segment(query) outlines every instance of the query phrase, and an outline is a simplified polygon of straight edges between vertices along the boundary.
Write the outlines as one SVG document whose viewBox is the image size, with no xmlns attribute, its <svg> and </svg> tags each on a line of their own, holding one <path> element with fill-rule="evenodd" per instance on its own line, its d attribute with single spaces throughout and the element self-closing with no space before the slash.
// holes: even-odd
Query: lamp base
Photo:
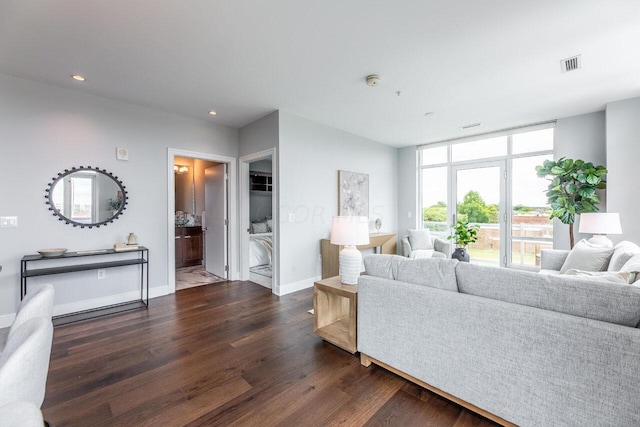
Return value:
<svg viewBox="0 0 640 427">
<path fill-rule="evenodd" d="M 601 247 L 606 247 L 610 248 L 613 247 L 613 242 L 609 239 L 603 234 L 596 234 L 591 237 L 591 238 L 587 240 L 587 242 L 594 246 Z"/>
<path fill-rule="evenodd" d="M 362 260 L 362 256 L 359 250 L 354 246 L 346 246 L 339 252 L 339 271 L 341 278 L 341 283 L 349 285 L 353 285 L 357 284 L 358 277 L 360 276 Z"/>
</svg>

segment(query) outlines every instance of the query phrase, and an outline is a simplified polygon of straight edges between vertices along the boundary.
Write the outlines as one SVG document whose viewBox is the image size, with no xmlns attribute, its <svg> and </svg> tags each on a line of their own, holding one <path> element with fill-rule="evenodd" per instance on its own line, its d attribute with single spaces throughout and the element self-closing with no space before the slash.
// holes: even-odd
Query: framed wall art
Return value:
<svg viewBox="0 0 640 427">
<path fill-rule="evenodd" d="M 369 216 L 369 175 L 367 174 L 338 170 L 339 194 L 339 209 L 338 214 L 341 216 Z"/>
</svg>

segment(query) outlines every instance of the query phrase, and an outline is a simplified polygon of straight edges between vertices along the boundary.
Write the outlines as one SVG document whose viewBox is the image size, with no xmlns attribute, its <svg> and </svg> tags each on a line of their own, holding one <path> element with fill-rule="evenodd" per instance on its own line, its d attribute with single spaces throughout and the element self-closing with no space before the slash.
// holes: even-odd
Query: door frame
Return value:
<svg viewBox="0 0 640 427">
<path fill-rule="evenodd" d="M 229 280 L 237 280 L 239 274 L 238 265 L 238 235 L 237 212 L 237 158 L 209 153 L 198 152 L 173 148 L 167 148 L 167 259 L 167 284 L 169 293 L 175 293 L 175 193 L 174 158 L 178 156 L 204 160 L 227 164 L 228 168 L 227 172 L 229 177 L 227 190 L 228 206 L 228 235 L 227 256 L 229 267 Z"/>
<path fill-rule="evenodd" d="M 278 171 L 278 167 L 276 153 L 276 147 L 240 157 L 240 169 L 239 173 L 240 199 L 239 203 L 240 219 L 239 236 L 240 234 L 240 280 L 249 280 L 249 234 L 246 230 L 250 227 L 250 200 L 249 179 L 250 163 L 264 159 L 271 158 L 272 162 L 272 247 L 272 293 L 279 288 L 279 244 L 279 211 L 278 196 L 279 192 Z"/>
<path fill-rule="evenodd" d="M 451 184 L 449 195 L 449 205 L 451 208 L 449 215 L 452 221 L 452 225 L 455 225 L 457 220 L 457 199 L 458 195 L 457 180 L 457 174 L 459 171 L 494 167 L 499 167 L 499 209 L 500 215 L 498 223 L 500 227 L 499 234 L 500 250 L 498 266 L 505 267 L 510 264 L 511 245 L 510 232 L 508 232 L 511 228 L 511 216 L 506 213 L 506 207 L 510 205 L 510 200 L 507 200 L 508 191 L 507 174 L 508 163 L 506 159 L 499 160 L 487 160 L 473 161 L 452 165 L 450 174 Z"/>
</svg>

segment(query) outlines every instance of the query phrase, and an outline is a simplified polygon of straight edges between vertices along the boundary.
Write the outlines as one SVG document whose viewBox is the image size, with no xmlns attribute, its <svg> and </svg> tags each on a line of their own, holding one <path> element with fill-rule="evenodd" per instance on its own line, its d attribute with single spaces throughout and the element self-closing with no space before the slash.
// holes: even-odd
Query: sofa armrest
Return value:
<svg viewBox="0 0 640 427">
<path fill-rule="evenodd" d="M 434 249 L 435 251 L 440 252 L 446 255 L 447 258 L 451 255 L 450 242 L 447 241 L 438 237 L 432 237 L 433 241 Z"/>
<path fill-rule="evenodd" d="M 402 248 L 402 252 L 403 256 L 408 257 L 410 257 L 409 256 L 411 252 L 411 247 L 409 241 L 408 236 L 403 236 L 401 240 Z"/>
<path fill-rule="evenodd" d="M 564 263 L 570 251 L 569 250 L 549 249 L 543 249 L 541 252 L 541 269 L 546 270 L 554 270 L 559 271 Z"/>
</svg>

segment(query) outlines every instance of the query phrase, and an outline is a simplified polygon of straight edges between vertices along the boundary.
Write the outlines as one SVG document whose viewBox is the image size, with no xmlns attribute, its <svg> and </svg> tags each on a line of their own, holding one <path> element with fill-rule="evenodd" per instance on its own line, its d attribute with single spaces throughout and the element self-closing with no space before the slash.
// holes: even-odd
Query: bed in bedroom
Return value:
<svg viewBox="0 0 640 427">
<path fill-rule="evenodd" d="M 250 251 L 249 256 L 250 268 L 262 266 L 271 266 L 273 245 L 272 244 L 272 233 L 264 233 L 250 234 Z"/>
</svg>

